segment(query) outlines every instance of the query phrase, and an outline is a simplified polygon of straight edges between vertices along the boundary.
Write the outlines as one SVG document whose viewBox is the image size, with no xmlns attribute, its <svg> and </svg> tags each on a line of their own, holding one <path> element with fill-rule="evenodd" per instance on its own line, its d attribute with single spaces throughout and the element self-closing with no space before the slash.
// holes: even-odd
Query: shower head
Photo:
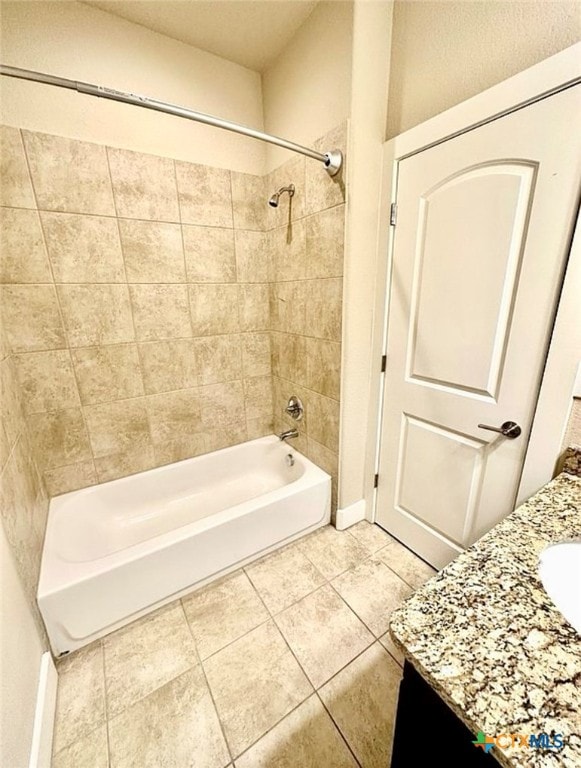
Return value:
<svg viewBox="0 0 581 768">
<path fill-rule="evenodd" d="M 274 193 L 268 201 L 269 206 L 273 208 L 277 208 L 279 203 L 279 199 L 282 193 L 288 192 L 290 198 L 292 198 L 295 192 L 295 188 L 294 184 L 289 184 L 291 185 L 281 187 L 278 191 Z"/>
</svg>

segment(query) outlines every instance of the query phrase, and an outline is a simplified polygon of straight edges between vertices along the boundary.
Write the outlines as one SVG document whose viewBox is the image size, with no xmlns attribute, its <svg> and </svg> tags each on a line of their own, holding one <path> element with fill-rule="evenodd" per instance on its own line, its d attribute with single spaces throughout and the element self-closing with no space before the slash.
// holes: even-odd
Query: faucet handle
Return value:
<svg viewBox="0 0 581 768">
<path fill-rule="evenodd" d="M 303 418 L 304 413 L 304 409 L 303 405 L 301 401 L 297 396 L 293 395 L 290 398 L 285 408 L 285 412 L 293 418 L 294 420 L 299 421 Z"/>
</svg>

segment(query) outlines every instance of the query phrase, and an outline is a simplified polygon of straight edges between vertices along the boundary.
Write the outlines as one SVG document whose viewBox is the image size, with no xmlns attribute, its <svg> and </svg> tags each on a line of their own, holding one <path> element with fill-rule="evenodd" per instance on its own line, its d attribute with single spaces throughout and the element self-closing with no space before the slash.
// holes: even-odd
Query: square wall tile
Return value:
<svg viewBox="0 0 581 768">
<path fill-rule="evenodd" d="M 242 378 L 241 336 L 237 335 L 222 335 L 220 336 L 210 336 L 194 339 L 194 350 L 198 380 L 201 385 L 217 383 Z"/>
<path fill-rule="evenodd" d="M 0 364 L 0 424 L 2 425 L 7 442 L 7 450 L 4 457 L 6 459 L 16 440 L 25 427 L 24 413 L 22 403 L 21 388 L 19 384 L 14 358 L 10 356 L 5 358 Z"/>
<path fill-rule="evenodd" d="M 264 177 L 245 173 L 231 172 L 234 225 L 236 229 L 265 231 L 266 227 L 266 214 L 268 210 L 268 197 Z"/>
<path fill-rule="evenodd" d="M 102 649 L 100 641 L 80 650 L 72 656 L 58 662 L 58 690 L 53 748 L 55 754 L 80 738 L 86 736 L 99 726 L 105 722 L 106 715 Z"/>
<path fill-rule="evenodd" d="M 13 353 L 62 348 L 66 346 L 65 335 L 54 285 L 7 285 L 0 287 L 0 302 L 2 306 L 3 322 L 7 340 Z"/>
<path fill-rule="evenodd" d="M 51 410 L 59 410 L 73 408 L 80 405 L 79 396 L 69 352 L 68 350 L 56 350 L 44 352 L 32 352 L 15 356 L 15 362 L 18 379 L 21 389 L 23 406 L 28 414 L 39 413 Z"/>
<path fill-rule="evenodd" d="M 358 766 L 342 737 L 317 696 L 313 695 L 289 714 L 239 758 L 236 761 L 236 768 L 269 768 L 273 766 L 288 768 L 354 768 Z"/>
<path fill-rule="evenodd" d="M 309 436 L 337 454 L 339 443 L 339 421 L 340 413 L 338 401 L 319 395 L 315 393 L 311 393 L 309 397 L 309 423 L 308 430 Z"/>
<path fill-rule="evenodd" d="M 176 601 L 103 638 L 103 649 L 105 661 L 105 676 L 109 718 L 113 717 L 133 704 L 182 674 L 198 662 L 197 652 L 180 602 Z"/>
<path fill-rule="evenodd" d="M 68 492 L 95 485 L 98 481 L 93 459 L 66 466 L 60 467 L 44 471 L 43 476 L 48 495 L 52 497 Z"/>
<path fill-rule="evenodd" d="M 219 227 L 233 227 L 232 208 L 232 198 L 230 180 L 230 171 L 197 164 L 175 161 L 181 218 L 183 223 Z"/>
<path fill-rule="evenodd" d="M 236 265 L 238 282 L 245 283 L 265 283 L 271 280 L 271 246 L 269 233 L 239 230 L 235 234 Z"/>
<path fill-rule="evenodd" d="M 312 693 L 312 688 L 297 662 L 287 647 L 279 631 L 272 621 L 268 621 L 203 662 L 210 688 L 232 753 L 236 757 Z"/>
<path fill-rule="evenodd" d="M 304 386 L 307 382 L 307 340 L 304 336 L 288 333 L 272 332 L 272 358 L 273 374 Z"/>
<path fill-rule="evenodd" d="M 315 214 L 306 219 L 306 244 L 307 262 L 306 273 L 308 278 L 319 278 L 342 277 L 344 266 L 344 246 L 345 206 L 341 205 Z"/>
<path fill-rule="evenodd" d="M 310 284 L 306 281 L 298 281 L 294 282 L 282 282 L 274 283 L 271 290 L 272 296 L 271 306 L 272 316 L 272 329 L 287 333 L 302 334 L 306 331 L 314 333 L 309 323 L 305 323 L 306 313 L 309 308 L 307 304 L 307 291 Z"/>
<path fill-rule="evenodd" d="M 321 339 L 309 338 L 306 342 L 306 363 L 307 371 L 306 384 L 312 390 L 333 399 L 338 400 L 340 395 L 341 373 L 341 343 Z"/>
<path fill-rule="evenodd" d="M 127 342 L 134 341 L 134 330 L 127 285 L 109 284 L 74 285 L 60 284 L 57 288 L 70 347 L 76 347 Z"/>
<path fill-rule="evenodd" d="M 270 296 L 268 284 L 260 284 L 243 284 L 238 286 L 239 292 L 239 301 L 240 329 L 243 331 L 257 331 L 268 330 L 270 326 Z"/>
<path fill-rule="evenodd" d="M 118 221 L 128 283 L 164 283 L 185 282 L 186 277 L 181 228 L 179 224 L 123 219 Z"/>
<path fill-rule="evenodd" d="M 31 183 L 20 130 L 16 128 L 0 125 L 0 177 L 2 181 L 0 188 L 0 205 L 21 208 L 37 208 Z"/>
<path fill-rule="evenodd" d="M 269 375 L 271 372 L 271 356 L 270 333 L 246 333 L 241 336 L 243 373 L 245 377 Z"/>
<path fill-rule="evenodd" d="M 155 464 L 159 466 L 181 461 L 198 456 L 207 452 L 206 436 L 202 434 L 180 435 L 176 438 L 154 444 Z"/>
<path fill-rule="evenodd" d="M 72 355 L 82 403 L 87 405 L 140 396 L 144 394 L 144 390 L 137 347 L 133 344 L 121 344 L 117 345 L 85 348 L 72 350 Z"/>
<path fill-rule="evenodd" d="M 104 217 L 42 212 L 41 218 L 56 283 L 116 283 L 125 282 L 125 273 L 116 219 Z"/>
<path fill-rule="evenodd" d="M 132 448 L 108 455 L 95 458 L 95 466 L 99 482 L 102 483 L 139 473 L 150 469 L 156 466 L 154 450 L 153 445 L 147 442 L 142 442 L 136 448 Z"/>
<path fill-rule="evenodd" d="M 22 131 L 38 206 L 42 210 L 115 216 L 115 209 L 105 146 L 61 137 L 27 131 Z"/>
<path fill-rule="evenodd" d="M 238 381 L 210 385 L 199 388 L 199 395 L 201 399 L 202 415 L 202 422 L 205 430 L 211 430 L 221 427 L 227 427 L 243 420 L 244 414 L 244 398 L 242 382 Z"/>
<path fill-rule="evenodd" d="M 247 441 L 253 440 L 262 437 L 272 435 L 274 430 L 272 417 L 271 413 L 268 417 L 248 418 L 246 420 Z"/>
<path fill-rule="evenodd" d="M 135 400 L 126 400 L 84 407 L 84 412 L 92 448 L 95 458 L 129 451 L 138 452 L 149 445 L 149 425 L 144 398 Z"/>
<path fill-rule="evenodd" d="M 157 156 L 119 149 L 107 148 L 117 212 L 118 217 L 176 222 L 180 222 L 174 166 L 173 160 Z"/>
<path fill-rule="evenodd" d="M 306 233 L 304 221 L 298 221 L 274 230 L 270 233 L 270 242 L 273 254 L 273 280 L 279 282 L 293 280 L 303 280 L 307 275 L 307 264 Z"/>
<path fill-rule="evenodd" d="M 198 384 L 195 354 L 194 339 L 177 339 L 143 343 L 139 345 L 143 377 L 146 393 L 151 394 L 194 387 Z"/>
<path fill-rule="evenodd" d="M 271 417 L 272 412 L 273 403 L 272 390 L 272 378 L 268 376 L 244 379 L 245 412 L 247 418 Z"/>
<path fill-rule="evenodd" d="M 0 283 L 48 283 L 53 281 L 45 247 L 38 213 L 32 210 L 9 208 L 0 208 Z"/>
<path fill-rule="evenodd" d="M 315 689 L 319 687 L 345 666 L 374 641 L 373 636 L 337 594 L 330 585 L 326 585 L 291 606 L 276 616 L 276 623 L 308 676 Z"/>
<path fill-rule="evenodd" d="M 239 332 L 240 328 L 238 313 L 238 287 L 234 284 L 200 284 L 189 286 L 189 294 L 193 332 L 194 336 L 203 336 Z"/>
<path fill-rule="evenodd" d="M 226 426 L 222 426 L 211 428 L 206 428 L 204 435 L 206 446 L 206 451 L 211 452 L 215 451 L 245 442 L 249 439 L 247 434 L 245 422 L 240 422 L 240 415 L 237 421 Z"/>
<path fill-rule="evenodd" d="M 147 405 L 152 439 L 155 444 L 190 436 L 194 432 L 201 432 L 203 427 L 201 415 L 202 406 L 200 394 L 198 389 L 192 389 L 147 396 Z"/>
<path fill-rule="evenodd" d="M 79 407 L 65 410 L 34 414 L 27 417 L 27 422 L 31 440 L 35 447 L 37 460 L 42 469 L 50 469 L 55 467 L 64 466 L 92 459 L 84 418 Z"/>
<path fill-rule="evenodd" d="M 310 336 L 341 342 L 342 315 L 342 294 L 343 288 L 342 279 L 338 278 L 320 279 L 307 281 L 306 314 L 306 326 Z"/>
<path fill-rule="evenodd" d="M 330 475 L 336 480 L 338 475 L 338 457 L 337 453 L 330 450 L 313 439 L 309 435 L 308 440 L 307 455 L 310 460 Z"/>
<path fill-rule="evenodd" d="M 138 341 L 148 341 L 160 339 L 190 337 L 192 333 L 188 303 L 187 285 L 165 284 L 131 284 L 129 288 L 136 334 Z"/>
<path fill-rule="evenodd" d="M 201 658 L 206 659 L 269 619 L 269 615 L 246 574 L 241 570 L 193 593 L 182 600 L 185 612 Z"/>
<path fill-rule="evenodd" d="M 394 727 L 396 715 L 401 669 L 377 642 L 357 658 L 321 689 L 320 696 L 361 765 L 371 768 L 384 768 L 390 764 Z"/>
<path fill-rule="evenodd" d="M 110 768 L 187 768 L 224 768 L 230 759 L 212 700 L 201 668 L 197 666 L 158 689 L 109 721 Z"/>
<path fill-rule="evenodd" d="M 186 265 L 188 281 L 193 282 L 228 283 L 236 281 L 236 264 L 234 244 L 234 233 L 232 229 L 226 229 L 183 225 L 183 233 Z"/>
</svg>

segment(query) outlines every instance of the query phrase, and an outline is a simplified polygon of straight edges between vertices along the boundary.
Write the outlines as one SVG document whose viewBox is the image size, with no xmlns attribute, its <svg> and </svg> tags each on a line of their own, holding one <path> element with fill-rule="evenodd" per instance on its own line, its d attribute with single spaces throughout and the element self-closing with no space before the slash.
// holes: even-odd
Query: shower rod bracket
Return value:
<svg viewBox="0 0 581 768">
<path fill-rule="evenodd" d="M 272 144 L 322 162 L 327 173 L 334 177 L 342 167 L 343 159 L 342 151 L 336 149 L 323 153 L 296 143 L 234 122 L 140 95 L 125 92 L 101 86 L 25 69 L 0 64 L 0 75 L 21 79 L 73 90 L 83 94 L 134 105 L 216 127 Z"/>
</svg>

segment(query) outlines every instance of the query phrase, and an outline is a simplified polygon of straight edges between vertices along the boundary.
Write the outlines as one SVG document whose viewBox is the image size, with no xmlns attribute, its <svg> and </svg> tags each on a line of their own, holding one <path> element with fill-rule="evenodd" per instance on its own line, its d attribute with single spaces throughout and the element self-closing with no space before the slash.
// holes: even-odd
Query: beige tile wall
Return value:
<svg viewBox="0 0 581 768">
<path fill-rule="evenodd" d="M 17 356 L 12 353 L 4 324 L 4 306 L 0 304 L 0 516 L 17 570 L 39 629 L 40 637 L 46 637 L 36 604 L 36 592 L 48 507 L 48 499 L 26 421 L 24 402 L 31 411 L 45 407 L 33 388 L 30 397 L 20 389 L 17 378 Z M 1 209 L 0 231 L 1 277 L 3 281 L 14 279 L 42 280 L 46 278 L 46 265 L 43 261 L 42 243 L 35 228 L 37 213 L 23 207 Z M 3 153 L 1 193 L 3 205 L 32 206 L 32 193 L 22 157 L 14 149 L 19 147 L 19 132 L 9 132 L 5 137 L 9 151 Z M 27 259 L 22 260 L 18 232 L 23 232 L 23 242 Z M 21 307 L 18 314 L 24 317 L 27 313 Z"/>
<path fill-rule="evenodd" d="M 318 164 L 297 155 L 267 176 L 267 196 L 281 186 L 294 183 L 296 191 L 289 208 L 288 196 L 282 195 L 278 209 L 267 209 L 272 265 L 271 306 L 274 425 L 276 432 L 297 425 L 300 435 L 293 443 L 313 461 L 333 476 L 333 506 L 335 510 L 338 469 L 340 379 L 345 203 L 345 179 L 343 175 L 331 180 Z M 342 125 L 317 141 L 315 145 L 321 152 L 331 148 L 346 149 L 346 126 Z M 305 407 L 305 418 L 297 424 L 284 413 L 284 408 L 291 394 L 299 395 Z"/>
<path fill-rule="evenodd" d="M 3 195 L 0 273 L 3 315 L 12 362 L 23 398 L 26 426 L 51 496 L 271 433 L 284 427 L 283 407 L 292 392 L 303 398 L 307 412 L 297 446 L 336 477 L 337 467 L 344 207 L 344 183 L 329 178 L 318 164 L 296 156 L 265 178 L 10 128 L 3 128 Z M 275 211 L 265 204 L 273 190 L 292 181 L 297 189 L 290 211 L 286 197 Z M 321 148 L 345 145 L 344 126 L 319 141 Z"/>
</svg>

